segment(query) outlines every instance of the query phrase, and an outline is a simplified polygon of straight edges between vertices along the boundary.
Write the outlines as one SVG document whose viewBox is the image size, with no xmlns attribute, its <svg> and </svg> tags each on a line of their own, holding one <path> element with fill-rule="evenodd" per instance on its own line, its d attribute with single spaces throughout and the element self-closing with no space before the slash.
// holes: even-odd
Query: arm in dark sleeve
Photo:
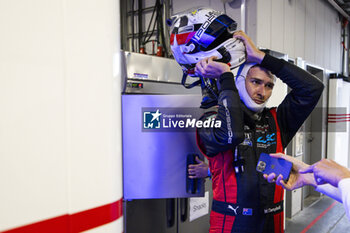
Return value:
<svg viewBox="0 0 350 233">
<path fill-rule="evenodd" d="M 218 111 L 215 116 L 206 114 L 205 113 L 203 121 L 206 118 L 214 117 L 221 122 L 221 128 L 199 128 L 198 133 L 204 148 L 202 148 L 207 156 L 214 156 L 220 152 L 225 151 L 232 148 L 242 142 L 244 138 L 244 134 L 243 130 L 244 126 L 243 121 L 243 112 L 240 106 L 240 99 L 237 88 L 236 88 L 233 75 L 231 72 L 223 73 L 219 79 L 221 88 L 219 93 L 218 102 Z"/>
<path fill-rule="evenodd" d="M 266 54 L 261 64 L 261 66 L 269 70 L 285 83 L 292 89 L 278 107 L 277 110 L 277 120 L 281 130 L 283 147 L 286 147 L 295 134 L 312 111 L 316 105 L 322 93 L 324 86 L 315 76 L 300 68 L 281 59 L 278 59 Z"/>
</svg>

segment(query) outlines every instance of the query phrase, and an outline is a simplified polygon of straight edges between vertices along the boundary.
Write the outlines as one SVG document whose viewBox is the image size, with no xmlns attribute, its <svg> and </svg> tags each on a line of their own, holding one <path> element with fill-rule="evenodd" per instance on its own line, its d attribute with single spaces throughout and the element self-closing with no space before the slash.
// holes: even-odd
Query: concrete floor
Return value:
<svg viewBox="0 0 350 233">
<path fill-rule="evenodd" d="M 344 209 L 342 204 L 326 196 L 323 196 L 317 201 L 312 204 L 297 214 L 291 219 L 286 219 L 286 233 L 346 233 L 350 233 L 350 222 L 347 217 Z"/>
</svg>

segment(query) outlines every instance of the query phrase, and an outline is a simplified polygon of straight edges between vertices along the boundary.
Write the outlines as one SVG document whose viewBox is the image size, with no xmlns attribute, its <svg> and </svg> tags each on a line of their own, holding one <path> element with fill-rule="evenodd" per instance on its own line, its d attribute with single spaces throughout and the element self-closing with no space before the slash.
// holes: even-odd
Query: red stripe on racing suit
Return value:
<svg viewBox="0 0 350 233">
<path fill-rule="evenodd" d="M 272 108 L 270 111 L 276 123 L 277 142 L 276 153 L 284 153 L 283 146 L 282 146 L 280 129 L 277 122 L 276 109 L 277 108 Z M 284 211 L 274 215 L 274 219 L 275 225 L 274 223 L 275 229 L 275 233 L 284 232 Z M 277 203 L 283 201 L 284 195 L 284 189 L 280 186 L 278 185 L 277 184 L 275 188 L 274 203 Z"/>
<path fill-rule="evenodd" d="M 212 175 L 212 181 L 213 197 L 214 199 L 232 203 L 237 203 L 237 193 L 231 190 L 237 190 L 237 183 L 235 174 L 233 170 L 232 164 L 233 160 L 232 154 L 223 152 L 214 157 L 207 157 L 201 148 L 202 148 L 201 141 L 199 137 L 197 131 L 197 143 L 198 147 L 203 155 L 208 159 L 209 163 L 210 171 Z M 218 213 L 214 211 L 211 211 L 210 218 L 210 233 L 230 233 L 236 216 L 225 215 Z"/>
</svg>

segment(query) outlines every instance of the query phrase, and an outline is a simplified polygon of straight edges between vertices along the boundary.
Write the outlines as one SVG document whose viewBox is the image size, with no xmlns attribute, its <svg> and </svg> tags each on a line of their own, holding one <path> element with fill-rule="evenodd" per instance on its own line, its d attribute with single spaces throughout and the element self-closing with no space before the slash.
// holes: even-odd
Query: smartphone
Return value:
<svg viewBox="0 0 350 233">
<path fill-rule="evenodd" d="M 268 174 L 275 173 L 277 178 L 280 175 L 282 175 L 285 182 L 288 181 L 292 167 L 292 163 L 288 161 L 281 158 L 276 158 L 272 157 L 268 154 L 264 153 L 261 153 L 260 156 L 259 160 L 257 164 L 256 170 L 264 174 Z"/>
</svg>

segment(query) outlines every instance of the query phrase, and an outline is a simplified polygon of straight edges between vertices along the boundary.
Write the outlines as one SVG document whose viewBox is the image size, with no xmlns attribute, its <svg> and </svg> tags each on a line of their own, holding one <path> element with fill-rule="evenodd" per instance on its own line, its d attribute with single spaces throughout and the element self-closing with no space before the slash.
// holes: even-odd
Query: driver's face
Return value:
<svg viewBox="0 0 350 233">
<path fill-rule="evenodd" d="M 259 67 L 252 67 L 248 72 L 245 82 L 246 89 L 249 95 L 254 102 L 258 104 L 262 104 L 266 102 L 270 97 L 271 96 L 274 85 L 273 81 L 270 77 L 268 73 L 266 71 Z"/>
</svg>

